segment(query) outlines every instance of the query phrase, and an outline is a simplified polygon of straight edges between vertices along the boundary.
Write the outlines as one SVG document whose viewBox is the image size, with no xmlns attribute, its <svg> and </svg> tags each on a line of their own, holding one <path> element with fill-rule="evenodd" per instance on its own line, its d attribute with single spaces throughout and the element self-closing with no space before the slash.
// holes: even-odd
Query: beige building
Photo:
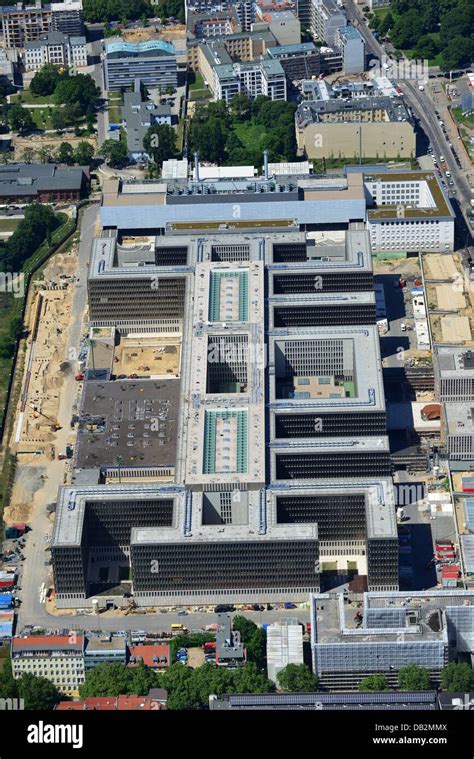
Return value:
<svg viewBox="0 0 474 759">
<path fill-rule="evenodd" d="M 84 636 L 73 632 L 68 635 L 34 635 L 13 638 L 11 648 L 12 673 L 15 679 L 19 678 L 25 673 L 29 673 L 49 679 L 62 693 L 71 694 L 76 692 L 85 679 Z"/>
<path fill-rule="evenodd" d="M 299 155 L 306 155 L 309 159 L 336 158 L 342 157 L 350 159 L 367 158 L 410 158 L 415 155 L 416 145 L 416 136 L 414 127 L 403 101 L 387 97 L 370 97 L 346 104 L 337 100 L 304 102 L 300 105 L 296 114 L 296 137 Z"/>
<path fill-rule="evenodd" d="M 273 35 L 270 31 L 266 30 L 262 32 L 244 32 L 227 35 L 216 40 L 216 44 L 223 46 L 230 57 L 236 61 L 250 61 L 263 56 L 268 49 L 277 45 L 277 43 Z M 203 45 L 202 41 L 195 40 L 187 44 L 187 58 L 188 66 L 194 71 L 200 71 L 206 80 L 210 81 L 201 68 L 201 64 L 205 66 L 205 57 L 203 54 Z M 207 46 L 213 46 L 208 41 Z"/>
</svg>

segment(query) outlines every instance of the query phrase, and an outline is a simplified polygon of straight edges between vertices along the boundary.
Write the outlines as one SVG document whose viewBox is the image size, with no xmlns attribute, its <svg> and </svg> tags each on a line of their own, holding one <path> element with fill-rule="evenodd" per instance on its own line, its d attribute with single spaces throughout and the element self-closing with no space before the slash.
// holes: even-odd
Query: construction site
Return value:
<svg viewBox="0 0 474 759">
<path fill-rule="evenodd" d="M 471 283 L 467 274 L 464 269 L 460 254 L 425 254 L 422 258 L 431 329 L 433 341 L 437 343 L 462 344 L 469 345 L 473 344 L 474 315 Z"/>
<path fill-rule="evenodd" d="M 152 379 L 179 378 L 180 372 L 181 340 L 176 334 L 170 335 L 163 334 L 151 335 L 137 335 L 121 337 L 115 348 L 113 371 L 116 376 L 124 375 L 128 376 L 133 375 L 139 377 L 148 377 Z"/>
</svg>

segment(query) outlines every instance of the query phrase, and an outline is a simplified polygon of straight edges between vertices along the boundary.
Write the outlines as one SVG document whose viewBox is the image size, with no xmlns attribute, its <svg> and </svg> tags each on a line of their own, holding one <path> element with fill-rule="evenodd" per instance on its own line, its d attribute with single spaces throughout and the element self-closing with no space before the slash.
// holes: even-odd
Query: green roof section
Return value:
<svg viewBox="0 0 474 759">
<path fill-rule="evenodd" d="M 403 218 L 426 218 L 443 216 L 452 218 L 454 214 L 434 173 L 423 171 L 396 172 L 390 171 L 391 172 L 371 173 L 364 173 L 364 181 L 387 181 L 400 182 L 425 181 L 428 185 L 435 204 L 435 208 L 408 208 L 404 207 L 404 213 Z M 388 218 L 392 219 L 397 217 L 397 204 L 390 205 L 386 205 L 368 209 L 368 218 L 373 220 Z"/>
<path fill-rule="evenodd" d="M 248 277 L 248 270 L 242 271 L 216 272 L 211 272 L 210 281 L 209 304 L 209 321 L 216 322 L 248 321 L 249 310 Z M 230 279 L 238 279 L 238 304 L 234 299 L 235 296 L 231 295 L 222 297 L 222 283 Z"/>
<path fill-rule="evenodd" d="M 205 411 L 204 435 L 203 474 L 221 474 L 248 473 L 248 414 L 247 410 L 223 411 Z M 217 424 L 219 420 L 225 422 L 235 418 L 237 425 L 236 438 L 233 442 L 236 452 L 234 462 L 231 456 L 223 456 L 222 452 L 231 447 L 226 442 L 225 433 L 220 434 L 224 436 L 223 440 L 217 440 Z M 222 461 L 229 459 L 229 464 L 218 466 L 218 458 Z M 221 449 L 221 455 L 218 457 L 216 452 L 218 442 Z"/>
</svg>

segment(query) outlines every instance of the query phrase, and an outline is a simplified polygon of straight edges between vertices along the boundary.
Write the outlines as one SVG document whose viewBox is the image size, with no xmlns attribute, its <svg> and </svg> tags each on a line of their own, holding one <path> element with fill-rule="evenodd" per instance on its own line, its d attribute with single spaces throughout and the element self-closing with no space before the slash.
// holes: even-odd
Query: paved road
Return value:
<svg viewBox="0 0 474 759">
<path fill-rule="evenodd" d="M 418 88 L 418 82 L 405 79 L 397 81 L 404 94 L 406 101 L 419 121 L 422 128 L 432 145 L 436 156 L 443 155 L 448 159 L 448 165 L 458 193 L 458 197 L 463 213 L 470 205 L 471 193 L 469 184 L 466 180 L 464 171 L 458 168 L 447 145 L 446 139 L 439 124 L 435 111 L 435 107 L 426 90 L 422 92 Z M 383 46 L 375 39 L 365 23 L 358 8 L 353 0 L 346 0 L 346 14 L 349 20 L 353 22 L 365 41 L 366 51 L 377 57 L 381 62 L 387 54 Z M 456 144 L 455 149 L 459 150 Z"/>
<path fill-rule="evenodd" d="M 101 89 L 101 96 L 105 103 L 107 99 L 107 93 L 105 87 L 104 74 L 102 62 L 100 61 L 89 68 L 89 72 L 96 84 Z M 104 109 L 98 112 L 97 117 L 98 139 L 99 148 L 107 138 L 109 122 L 107 110 L 105 106 Z M 92 56 L 100 56 L 102 51 L 102 41 L 98 40 L 90 43 Z"/>
<path fill-rule="evenodd" d="M 36 504 L 32 512 L 30 521 L 31 531 L 27 535 L 24 552 L 25 558 L 19 584 L 22 589 L 18 596 L 22 602 L 20 613 L 21 624 L 43 624 L 46 612 L 39 600 L 39 588 L 42 582 L 48 583 L 48 575 L 49 567 L 46 563 L 51 555 L 45 549 L 46 545 L 45 534 L 52 534 L 52 524 L 47 515 L 46 505 L 56 500 L 58 486 L 62 484 L 68 463 L 54 459 L 44 469 L 44 479 L 42 488 L 35 494 Z M 76 274 L 79 278 L 75 288 L 68 333 L 67 356 L 74 356 L 69 350 L 77 350 L 82 333 L 84 311 L 86 306 L 87 292 L 86 283 L 87 269 L 98 210 L 98 205 L 87 207 L 83 214 L 80 231 L 81 236 L 78 254 L 78 265 Z M 62 429 L 56 433 L 56 446 L 58 450 L 64 450 L 67 442 L 73 442 L 70 428 L 71 408 L 78 393 L 78 386 L 73 378 L 78 366 L 75 363 L 62 388 L 60 404 L 57 417 Z"/>
<path fill-rule="evenodd" d="M 185 616 L 179 616 L 175 613 L 130 614 L 126 616 L 108 616 L 108 614 L 73 615 L 54 616 L 47 614 L 44 606 L 38 604 L 40 608 L 33 615 L 25 613 L 22 608 L 20 621 L 17 630 L 21 631 L 27 623 L 50 629 L 72 629 L 88 631 L 97 630 L 110 632 L 121 630 L 145 630 L 149 632 L 169 632 L 171 623 L 180 623 L 190 630 L 203 630 L 208 625 L 217 622 L 215 613 L 190 613 Z M 310 610 L 297 608 L 292 610 L 282 609 L 260 612 L 246 611 L 233 613 L 231 617 L 242 614 L 258 624 L 276 622 L 289 617 L 296 618 L 301 622 L 306 623 L 310 620 Z"/>
</svg>

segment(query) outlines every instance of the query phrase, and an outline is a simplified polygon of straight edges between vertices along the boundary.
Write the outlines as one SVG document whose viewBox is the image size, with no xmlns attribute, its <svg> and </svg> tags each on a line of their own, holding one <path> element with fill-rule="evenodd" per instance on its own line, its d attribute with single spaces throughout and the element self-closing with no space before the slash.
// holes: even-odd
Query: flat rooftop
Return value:
<svg viewBox="0 0 474 759">
<path fill-rule="evenodd" d="M 468 377 L 474 377 L 474 351 L 465 347 L 455 346 L 445 346 L 436 348 L 436 356 L 439 373 L 441 378 Z"/>
<path fill-rule="evenodd" d="M 80 411 L 75 458 L 75 466 L 79 468 L 116 468 L 119 457 L 121 466 L 130 467 L 162 466 L 174 467 L 176 459 L 176 445 L 180 384 L 179 380 L 129 380 L 104 382 L 90 381 L 85 383 Z"/>
<path fill-rule="evenodd" d="M 447 197 L 444 193 L 435 171 L 413 171 L 399 172 L 391 171 L 371 172 L 365 171 L 361 168 L 364 178 L 364 183 L 379 182 L 386 184 L 393 182 L 401 183 L 418 182 L 426 182 L 434 206 L 410 208 L 410 203 L 401 202 L 404 207 L 404 218 L 422 218 L 441 217 L 454 218 L 455 214 Z M 368 208 L 367 212 L 369 221 L 384 220 L 388 218 L 397 218 L 397 204 L 390 205 L 386 204 L 377 208 Z"/>
<path fill-rule="evenodd" d="M 295 497 L 313 497 L 335 496 L 339 495 L 348 497 L 362 494 L 365 499 L 367 538 L 397 538 L 397 526 L 395 512 L 395 493 L 392 478 L 385 477 L 377 479 L 365 478 L 348 478 L 335 483 L 327 480 L 319 480 L 318 482 L 292 483 L 290 490 L 286 484 L 273 484 L 266 490 L 267 508 L 273 521 L 277 523 L 277 498 L 282 497 L 288 498 Z"/>
<path fill-rule="evenodd" d="M 176 513 L 182 500 L 184 503 L 184 487 L 173 485 L 122 485 L 64 486 L 59 487 L 52 541 L 52 547 L 68 547 L 79 546 L 81 542 L 85 511 L 87 503 L 94 501 L 104 503 L 109 502 L 115 506 L 121 501 L 149 500 L 154 501 L 173 498 L 175 502 L 175 512 L 173 522 L 176 523 Z"/>
<path fill-rule="evenodd" d="M 273 330 L 269 340 L 270 406 L 274 409 L 312 409 L 345 411 L 365 408 L 376 411 L 385 409 L 385 405 L 378 328 L 372 324 L 358 327 L 333 327 L 289 328 Z M 280 382 L 285 379 L 291 381 L 288 366 L 293 371 L 293 379 L 317 377 L 319 383 L 344 385 L 345 393 L 332 397 L 330 393 L 321 393 L 320 397 L 313 394 L 292 396 L 283 392 Z M 298 356 L 305 344 L 307 349 L 304 354 Z M 334 379 L 344 375 L 344 381 Z M 326 350 L 330 358 L 324 358 Z"/>
<path fill-rule="evenodd" d="M 343 593 L 313 594 L 311 599 L 314 641 L 319 644 L 339 643 L 344 644 L 381 643 L 406 643 L 427 641 L 447 643 L 447 631 L 443 613 L 450 607 L 458 607 L 469 608 L 471 615 L 471 630 L 468 634 L 471 638 L 474 621 L 474 591 L 455 591 L 437 590 L 430 593 L 429 591 L 364 593 L 363 609 L 358 609 L 355 604 L 345 603 Z M 362 615 L 362 624 L 358 627 L 358 620 L 353 618 L 358 610 Z"/>
</svg>

